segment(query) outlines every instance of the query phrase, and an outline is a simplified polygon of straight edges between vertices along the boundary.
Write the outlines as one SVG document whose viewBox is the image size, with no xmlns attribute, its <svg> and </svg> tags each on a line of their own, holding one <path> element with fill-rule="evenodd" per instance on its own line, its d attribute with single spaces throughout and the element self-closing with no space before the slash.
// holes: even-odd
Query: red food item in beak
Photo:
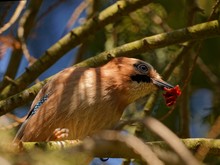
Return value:
<svg viewBox="0 0 220 165">
<path fill-rule="evenodd" d="M 163 94 L 164 98 L 165 98 L 166 104 L 167 106 L 171 106 L 175 104 L 178 97 L 179 96 L 181 95 L 181 91 L 178 84 L 177 86 L 176 84 L 176 86 L 172 88 L 168 88 L 164 87 L 164 91 L 167 92 Z"/>
</svg>

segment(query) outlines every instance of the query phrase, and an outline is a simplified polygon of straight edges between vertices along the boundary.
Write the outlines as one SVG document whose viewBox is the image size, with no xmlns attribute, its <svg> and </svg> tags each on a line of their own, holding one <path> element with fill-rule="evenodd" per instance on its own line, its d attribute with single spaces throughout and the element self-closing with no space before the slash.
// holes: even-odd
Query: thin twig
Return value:
<svg viewBox="0 0 220 165">
<path fill-rule="evenodd" d="M 53 10 L 57 7 L 62 3 L 67 0 L 58 0 L 55 2 L 50 6 L 48 8 L 45 12 L 41 13 L 37 19 L 36 22 L 38 22 L 51 12 Z"/>
<path fill-rule="evenodd" d="M 145 143 L 133 135 L 129 134 L 123 134 L 119 132 L 115 131 L 103 131 L 94 138 L 103 139 L 110 141 L 116 141 L 114 140 L 125 143 L 128 147 L 132 149 L 136 154 L 140 155 L 141 159 L 146 163 L 150 165 L 162 165 L 164 164 L 148 146 L 144 144 Z"/>
<path fill-rule="evenodd" d="M 68 153 L 74 156 L 73 152 L 79 152 L 88 153 L 97 157 L 104 157 L 119 158 L 140 159 L 140 156 L 131 150 L 125 143 L 117 141 L 112 141 L 99 138 L 89 137 L 82 141 L 78 140 L 53 141 L 45 142 L 22 142 L 23 146 L 26 151 L 31 151 L 35 149 L 41 149 L 45 152 L 46 151 L 58 151 L 66 149 L 67 153 Z M 194 152 L 201 144 L 205 144 L 211 148 L 209 155 L 216 156 L 220 156 L 220 139 L 194 138 L 188 138 L 186 139 L 179 139 L 188 149 Z M 152 142 L 145 142 L 145 144 L 149 146 L 161 160 L 166 161 L 163 159 L 166 159 L 167 164 L 175 164 L 179 165 L 184 162 L 179 160 L 179 162 L 169 163 L 172 158 L 177 156 L 175 154 L 171 155 L 169 144 L 164 141 L 154 141 Z M 13 150 L 14 153 L 14 148 L 5 148 L 5 152 Z M 158 151 L 166 154 L 161 157 Z"/>
<path fill-rule="evenodd" d="M 25 57 L 29 63 L 29 67 L 30 66 L 37 60 L 32 56 L 30 55 L 29 51 L 25 42 L 24 33 L 25 30 L 24 27 L 27 20 L 27 19 L 31 13 L 28 9 L 24 14 L 20 20 L 18 30 L 18 37 L 21 43 L 21 47 L 23 51 Z"/>
<path fill-rule="evenodd" d="M 186 35 L 184 35 L 186 29 L 180 29 L 173 32 L 165 33 L 144 38 L 115 48 L 109 51 L 106 51 L 94 57 L 88 59 L 74 66 L 80 66 L 95 67 L 105 63 L 113 57 L 122 56 L 133 56 L 138 52 L 142 52 L 150 50 L 169 45 L 173 44 L 177 42 L 182 42 L 190 38 L 185 38 Z M 17 82 L 19 82 L 19 89 L 13 89 L 16 90 L 22 91 L 26 86 L 28 82 L 32 82 L 33 76 L 35 79 L 35 76 L 39 74 L 39 69 L 41 74 L 42 70 L 42 67 L 44 71 L 45 67 L 41 65 L 45 64 L 46 65 L 45 61 L 46 61 L 52 58 L 55 54 L 50 55 L 46 54 L 48 59 L 43 61 L 39 60 L 33 64 L 29 69 L 28 67 L 28 71 L 17 79 Z M 206 37 L 210 35 L 211 32 L 211 36 L 216 36 L 219 32 L 213 29 L 219 29 L 218 21 L 213 21 L 208 23 L 193 26 L 191 27 L 187 27 L 188 31 L 187 33 L 191 36 L 189 31 L 193 31 L 198 28 L 200 29 L 200 31 L 197 31 L 198 35 L 194 33 L 193 35 L 195 40 L 198 39 L 204 38 L 205 34 L 201 35 L 201 30 L 208 28 L 209 33 Z M 14 108 L 19 106 L 19 101 L 23 105 L 26 99 L 26 102 L 31 101 L 25 97 L 19 100 L 17 100 L 16 104 L 12 105 L 6 104 L 8 103 L 4 100 L 0 101 L 0 115 L 2 115 L 11 110 Z M 12 85 L 6 87 L 4 92 L 5 92 L 7 96 L 11 91 L 13 87 L 12 88 Z M 35 90 L 35 95 L 40 89 L 39 85 Z M 145 41 L 146 42 L 150 42 L 152 43 L 145 46 L 144 45 Z M 2 91 L 1 93 L 1 97 L 4 98 L 6 97 Z M 15 95 L 11 98 L 17 98 L 20 94 Z M 57 51 L 61 53 L 61 52 L 56 49 L 56 56 L 57 54 L 58 56 Z M 61 48 L 60 41 L 59 43 L 59 49 Z M 26 89 L 24 91 L 20 93 L 21 94 L 25 93 Z M 179 37 L 175 38 L 174 37 L 172 37 L 177 35 Z M 180 35 L 182 31 L 184 34 Z M 202 26 L 202 29 L 198 27 Z M 170 37 L 171 41 L 168 39 Z M 5 100 L 10 100 L 9 98 Z M 14 90 L 12 94 L 15 92 Z M 53 50 L 52 53 L 54 53 Z"/>
<path fill-rule="evenodd" d="M 217 138 L 220 134 L 220 117 L 218 117 L 214 124 L 211 128 L 207 136 L 207 138 L 213 139 Z M 209 146 L 204 143 L 201 145 L 200 145 L 195 155 L 195 156 L 198 160 L 203 161 L 208 153 L 210 149 L 210 146 Z"/>
<path fill-rule="evenodd" d="M 4 25 L 1 29 L 0 27 L 0 34 L 1 34 L 9 28 L 11 27 L 9 26 L 12 26 L 16 21 L 21 13 L 25 6 L 27 1 L 25 0 L 21 0 L 23 1 L 20 1 L 14 13 L 8 22 L 5 24 Z"/>
<path fill-rule="evenodd" d="M 26 117 L 27 116 L 25 116 L 21 118 L 18 117 L 10 113 L 6 114 L 5 116 L 14 120 L 15 121 L 5 126 L 0 126 L 0 130 L 9 130 L 14 128 L 18 126 L 25 121 Z"/>
<path fill-rule="evenodd" d="M 1 17 L 0 16 L 1 23 L 0 21 L 0 26 L 2 26 L 6 17 L 14 3 L 9 1 L 10 2 L 5 3 L 4 1 L 4 10 Z"/>
<path fill-rule="evenodd" d="M 35 19 L 41 6 L 43 0 L 39 0 L 35 1 L 36 0 L 31 0 L 30 2 L 29 0 L 28 6 L 26 10 L 27 11 L 31 11 L 31 14 L 27 21 L 26 21 L 24 29 L 24 35 L 26 41 L 30 33 L 35 24 Z M 10 61 L 9 61 L 6 72 L 5 72 L 4 76 L 7 76 L 14 80 L 15 77 L 17 72 L 20 65 L 21 60 L 23 56 L 23 51 L 22 51 L 20 42 L 18 42 L 20 46 L 19 49 L 13 49 L 13 51 L 11 53 Z M 5 86 L 9 85 L 8 83 L 4 78 L 2 82 L 0 82 L 0 90 L 1 92 L 3 88 L 4 89 Z M 16 39 L 17 41 L 17 38 Z"/>
<path fill-rule="evenodd" d="M 82 1 L 74 11 L 71 16 L 69 20 L 65 29 L 67 29 L 67 30 L 71 28 L 69 27 L 73 27 L 76 22 L 76 21 L 84 10 L 88 7 L 89 3 L 85 1 Z"/>
<path fill-rule="evenodd" d="M 212 20 L 215 15 L 216 10 L 218 9 L 220 4 L 220 0 L 217 0 L 213 7 L 212 6 L 212 11 L 208 19 L 208 21 Z"/>
<path fill-rule="evenodd" d="M 193 156 L 186 148 L 176 135 L 171 131 L 164 125 L 155 119 L 149 116 L 142 120 L 134 120 L 136 119 L 130 120 L 122 121 L 118 124 L 116 129 L 122 129 L 124 126 L 129 125 L 136 123 L 142 123 L 147 128 L 157 135 L 167 143 L 184 162 L 184 164 L 191 165 L 189 164 L 196 165 L 194 164 L 199 164 L 198 162 Z"/>
<path fill-rule="evenodd" d="M 194 57 L 193 63 L 191 68 L 189 73 L 187 78 L 186 79 L 184 83 L 184 85 L 182 89 L 182 91 L 186 88 L 185 86 L 189 84 L 186 84 L 186 82 L 188 83 L 189 80 L 192 74 L 193 73 L 190 73 L 191 72 L 194 70 L 195 64 L 197 61 L 198 56 L 199 58 L 199 53 L 198 51 L 200 51 L 202 43 L 203 43 L 203 40 L 200 40 L 199 47 L 196 54 Z M 160 118 L 161 121 L 168 117 L 175 109 L 176 107 L 176 103 L 164 116 Z M 208 20 L 212 18 L 214 15 L 215 11 L 219 5 L 220 4 L 220 0 L 217 0 L 216 4 L 213 6 L 213 10 L 208 19 Z M 193 42 L 189 43 L 190 45 L 194 45 L 198 42 L 191 41 Z M 181 97 L 180 95 L 180 98 L 177 99 L 177 101 L 182 98 Z"/>
<path fill-rule="evenodd" d="M 30 101 L 34 99 L 38 92 L 45 84 L 49 79 L 47 79 L 45 80 L 40 82 L 25 90 L 17 94 L 7 98 L 8 99 L 2 100 L 0 102 L 0 116 L 1 116 L 9 112 L 17 107 L 24 105 Z"/>
<path fill-rule="evenodd" d="M 219 79 L 211 70 L 203 61 L 200 57 L 198 57 L 197 62 L 197 64 L 200 69 L 208 79 L 214 86 L 219 87 L 220 81 Z"/>
<path fill-rule="evenodd" d="M 26 117 L 25 115 L 24 117 L 20 118 L 15 115 L 11 113 L 7 113 L 6 115 L 9 119 L 10 118 L 19 123 L 23 123 Z"/>
<path fill-rule="evenodd" d="M 18 86 L 18 85 L 15 80 L 14 80 L 11 78 L 7 76 L 4 76 L 4 80 L 14 85 L 14 86 Z"/>
<path fill-rule="evenodd" d="M 88 36 L 94 35 L 94 33 L 102 28 L 108 24 L 118 20 L 120 16 L 124 15 L 144 6 L 148 4 L 152 1 L 150 0 L 144 0 L 146 1 L 138 0 L 132 0 L 130 1 L 118 1 L 101 12 L 93 18 L 89 19 L 84 25 L 72 30 L 57 42 L 48 49 L 45 52 L 35 63 L 28 68 L 25 73 L 24 73 L 15 80 L 19 82 L 19 88 L 15 88 L 10 84 L 4 88 L 0 95 L 1 99 L 12 95 L 18 92 L 23 90 L 39 76 L 43 72 L 51 66 L 66 53 L 70 50 L 84 41 L 88 38 Z M 143 41 L 140 42 L 143 44 Z"/>
<path fill-rule="evenodd" d="M 165 80 L 169 79 L 170 76 L 174 69 L 181 63 L 183 58 L 188 51 L 194 46 L 194 42 L 188 42 L 188 44 L 180 49 L 180 50 L 176 56 L 176 58 L 169 63 L 165 68 L 161 75 Z M 157 98 L 159 92 L 158 90 L 156 94 L 151 94 L 146 104 L 145 105 L 144 110 L 146 115 L 150 115 L 149 114 L 152 110 Z M 167 113 L 166 115 L 160 118 L 161 121 L 168 117 L 174 110 L 172 107 Z"/>
<path fill-rule="evenodd" d="M 203 44 L 199 43 L 196 55 L 193 60 L 193 62 L 191 68 L 190 67 L 189 72 L 186 78 L 183 83 L 182 91 L 183 93 L 189 83 L 190 80 L 192 76 L 192 74 L 195 68 L 197 59 L 199 55 L 200 50 L 201 50 L 202 45 Z M 162 121 L 167 118 L 171 113 L 172 115 L 172 113 L 175 109 L 178 103 L 181 99 L 181 95 L 178 99 L 177 97 L 176 105 L 175 103 L 173 107 L 172 105 L 172 107 L 165 115 L 160 118 L 161 122 Z"/>
<path fill-rule="evenodd" d="M 200 165 L 200 164 L 193 156 L 190 152 L 173 132 L 172 132 L 164 125 L 155 119 L 151 117 L 146 117 L 146 118 L 143 122 L 144 125 L 149 129 L 160 137 L 165 141 L 166 141 L 169 146 L 177 153 L 184 162 L 185 164 L 190 165 Z"/>
<path fill-rule="evenodd" d="M 80 45 L 78 50 L 75 56 L 75 58 L 73 62 L 73 64 L 75 64 L 81 62 L 83 59 L 84 54 L 85 56 L 85 52 L 87 49 L 88 45 L 90 45 L 89 41 L 90 42 L 92 41 L 87 40 L 85 41 Z M 87 9 L 88 13 L 87 11 L 86 21 L 94 16 L 97 11 L 97 9 L 99 6 L 99 1 L 93 0 L 87 0 Z"/>
</svg>

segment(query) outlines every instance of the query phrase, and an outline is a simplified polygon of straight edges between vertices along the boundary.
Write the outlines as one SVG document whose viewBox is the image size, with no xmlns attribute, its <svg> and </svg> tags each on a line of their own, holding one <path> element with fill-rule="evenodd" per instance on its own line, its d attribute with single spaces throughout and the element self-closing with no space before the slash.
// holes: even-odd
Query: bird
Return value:
<svg viewBox="0 0 220 165">
<path fill-rule="evenodd" d="M 173 88 L 173 86 L 164 81 L 154 68 L 148 63 L 139 59 L 126 57 L 115 57 L 105 64 L 97 67 L 70 67 L 63 70 L 54 75 L 44 86 L 39 92 L 32 103 L 30 110 L 27 115 L 26 119 L 18 131 L 14 139 L 17 142 L 31 142 L 35 141 L 39 142 L 57 140 L 63 139 L 68 140 L 81 140 L 98 132 L 105 129 L 112 129 L 119 121 L 125 108 L 131 103 L 145 96 L 150 94 L 158 89 Z"/>
</svg>

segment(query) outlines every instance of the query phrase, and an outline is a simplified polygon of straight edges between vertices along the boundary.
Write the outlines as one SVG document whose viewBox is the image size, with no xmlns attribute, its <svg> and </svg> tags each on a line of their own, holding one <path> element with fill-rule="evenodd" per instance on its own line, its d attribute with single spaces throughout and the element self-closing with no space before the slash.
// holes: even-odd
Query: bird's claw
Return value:
<svg viewBox="0 0 220 165">
<path fill-rule="evenodd" d="M 62 140 L 66 139 L 69 135 L 69 129 L 67 128 L 56 128 L 53 133 L 53 140 L 59 141 Z"/>
</svg>

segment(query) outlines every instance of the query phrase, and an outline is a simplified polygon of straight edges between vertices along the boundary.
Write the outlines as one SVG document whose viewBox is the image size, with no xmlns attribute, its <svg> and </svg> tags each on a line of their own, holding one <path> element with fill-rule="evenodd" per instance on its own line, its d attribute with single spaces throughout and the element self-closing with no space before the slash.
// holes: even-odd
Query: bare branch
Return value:
<svg viewBox="0 0 220 165">
<path fill-rule="evenodd" d="M 31 56 L 27 47 L 24 35 L 24 31 L 25 31 L 24 27 L 28 17 L 29 17 L 31 13 L 28 9 L 24 14 L 20 20 L 18 30 L 18 37 L 21 43 L 21 47 L 23 51 L 25 57 L 29 63 L 29 66 L 33 64 L 36 60 L 33 56 Z"/>
<path fill-rule="evenodd" d="M 166 127 L 158 121 L 155 119 L 151 117 L 147 117 L 143 122 L 144 123 L 146 127 L 159 136 L 164 140 L 165 140 L 170 147 L 174 150 L 185 163 L 185 164 L 190 165 L 198 165 L 200 164 L 187 149 L 184 145 L 174 133 L 172 132 Z"/>
<path fill-rule="evenodd" d="M 29 34 L 30 34 L 31 29 L 34 27 L 35 23 L 35 19 L 38 13 L 40 6 L 41 8 L 42 0 L 36 0 L 38 1 L 32 0 L 29 3 L 28 7 L 25 13 L 28 12 L 30 13 L 26 19 L 24 26 L 24 37 L 25 41 L 27 39 Z M 7 68 L 6 72 L 4 76 L 7 76 L 11 78 L 11 79 L 15 79 L 14 78 L 18 70 L 18 68 L 20 64 L 22 57 L 23 56 L 21 47 L 17 48 L 19 49 L 13 49 L 11 56 L 10 61 Z M 3 80 L 0 84 L 0 90 L 4 89 L 4 87 L 8 85 L 8 82 L 3 79 Z M 19 45 L 20 47 L 20 42 Z"/>
<path fill-rule="evenodd" d="M 23 9 L 24 9 L 25 6 L 27 1 L 25 0 L 21 0 L 23 1 L 20 1 L 13 15 L 10 19 L 5 25 L 4 23 L 4 26 L 0 28 L 0 34 L 1 34 L 9 28 L 10 28 L 11 25 L 15 23 Z"/>
<path fill-rule="evenodd" d="M 37 22 L 38 22 L 51 12 L 53 10 L 57 7 L 62 3 L 67 0 L 57 0 L 57 1 L 52 4 L 52 5 L 48 7 L 46 11 L 40 14 L 36 21 Z"/>
<path fill-rule="evenodd" d="M 199 147 L 195 155 L 195 156 L 198 160 L 203 161 L 210 150 L 211 149 L 209 144 L 208 146 L 206 143 L 202 143 L 204 144 L 200 144 L 202 145 L 200 146 Z M 211 139 L 217 138 L 220 134 L 220 117 L 218 117 L 214 124 L 211 128 L 209 132 L 208 133 L 207 138 L 213 138 Z"/>
<path fill-rule="evenodd" d="M 140 155 L 136 153 L 128 146 L 124 142 L 116 140 L 111 140 L 99 138 L 88 138 L 82 141 L 75 140 L 75 141 L 71 140 L 61 141 L 39 142 L 23 142 L 22 145 L 23 149 L 28 152 L 35 149 L 41 149 L 45 151 L 52 151 L 50 150 L 56 151 L 65 149 L 66 151 L 65 153 L 71 154 L 71 156 L 79 156 L 75 153 L 81 153 L 91 155 L 95 157 L 103 157 L 118 158 L 137 159 L 141 159 Z M 159 158 L 167 164 L 172 164 L 179 165 L 183 163 L 175 153 L 171 152 L 169 146 L 166 142 L 162 141 L 158 141 L 154 142 L 147 142 L 144 144 L 149 146 Z M 180 139 L 187 148 L 192 151 L 196 151 L 196 150 L 200 145 L 204 144 L 210 148 L 209 155 L 216 156 L 220 155 L 220 139 L 211 139 L 197 138 L 195 139 Z M 3 151 L 13 151 L 14 153 L 14 148 L 9 147 L 8 150 Z M 8 144 L 6 147 L 7 148 Z"/>
<path fill-rule="evenodd" d="M 210 22 L 196 25 L 187 28 L 176 30 L 172 32 L 164 33 L 145 38 L 120 46 L 108 51 L 103 52 L 96 56 L 88 59 L 74 66 L 82 66 L 95 67 L 105 63 L 113 57 L 124 56 L 133 56 L 136 54 L 165 46 L 186 41 L 186 40 L 205 39 L 203 38 L 213 37 L 220 34 L 218 21 L 212 21 Z M 17 79 L 16 82 L 18 84 L 19 88 L 12 85 L 7 86 L 0 96 L 4 99 L 10 93 L 12 88 L 14 89 L 13 93 L 16 93 L 17 90 L 22 90 L 39 72 L 38 72 L 44 65 L 42 66 L 43 61 L 39 60 L 29 68 L 28 67 L 27 72 Z M 8 99 L 17 98 L 21 93 L 26 93 L 26 89 L 18 95 L 15 95 L 5 100 L 0 101 L 0 115 L 2 115 L 16 107 L 19 106 L 19 100 L 15 99 L 17 103 L 12 105 L 8 104 L 4 107 Z M 40 89 L 41 85 L 36 85 L 35 90 L 35 95 Z M 21 98 L 23 105 L 26 99 L 26 102 L 32 99 L 26 98 Z M 41 67 L 38 67 L 35 65 L 36 63 L 41 64 Z M 46 58 L 52 58 L 50 55 Z M 31 88 L 28 89 L 31 90 Z"/>
<path fill-rule="evenodd" d="M 79 17 L 82 12 L 88 7 L 89 3 L 85 1 L 82 1 L 79 5 L 74 11 L 71 16 L 71 17 L 68 22 L 66 28 L 67 29 L 69 29 L 72 25 L 73 27 L 76 21 Z"/>
<path fill-rule="evenodd" d="M 102 139 L 109 141 L 118 141 L 124 143 L 125 143 L 125 145 L 132 149 L 135 153 L 139 155 L 144 162 L 150 165 L 151 164 L 155 164 L 160 165 L 165 164 L 160 160 L 158 158 L 147 145 L 143 144 L 145 143 L 141 141 L 141 140 L 134 136 L 130 134 L 125 134 L 115 131 L 102 131 L 101 133 L 94 137 L 96 141 L 97 140 L 104 140 Z"/>
<path fill-rule="evenodd" d="M 24 105 L 30 101 L 32 101 L 34 99 L 38 92 L 44 85 L 48 80 L 48 79 L 45 80 L 40 82 L 25 90 L 19 93 L 7 98 L 8 99 L 2 100 L 0 102 L 0 116 L 1 116 L 9 112 L 17 107 Z"/>
<path fill-rule="evenodd" d="M 20 91 L 24 89 L 32 82 L 43 72 L 47 69 L 53 64 L 67 52 L 88 38 L 88 35 L 93 35 L 94 32 L 100 29 L 109 23 L 111 23 L 116 20 L 121 16 L 131 12 L 141 7 L 150 3 L 150 0 L 144 0 L 146 1 L 138 0 L 133 0 L 131 1 L 117 1 L 116 3 L 109 7 L 104 10 L 100 13 L 94 17 L 88 20 L 84 25 L 73 30 L 48 49 L 39 59 L 33 65 L 29 67 L 25 73 L 20 76 L 17 80 L 19 83 L 19 90 L 18 88 L 14 88 L 10 85 L 3 90 L 1 97 L 1 98 L 5 98 L 16 93 L 16 92 Z"/>
</svg>

